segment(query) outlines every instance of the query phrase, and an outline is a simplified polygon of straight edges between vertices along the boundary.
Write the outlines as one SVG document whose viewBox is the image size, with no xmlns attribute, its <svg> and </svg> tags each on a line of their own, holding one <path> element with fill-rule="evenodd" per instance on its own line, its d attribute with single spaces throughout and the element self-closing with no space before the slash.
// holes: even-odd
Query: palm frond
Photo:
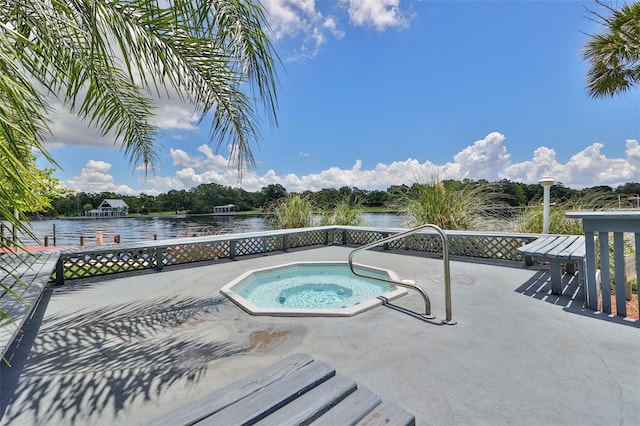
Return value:
<svg viewBox="0 0 640 426">
<path fill-rule="evenodd" d="M 618 10 L 601 2 L 597 2 L 608 11 L 610 15 L 606 16 L 594 11 L 590 11 L 595 21 L 602 25 L 604 32 L 600 34 L 592 35 L 583 52 L 585 60 L 589 61 L 589 68 L 587 74 L 587 90 L 592 97 L 611 97 L 619 93 L 625 93 L 640 82 L 640 1 L 624 5 Z"/>
</svg>

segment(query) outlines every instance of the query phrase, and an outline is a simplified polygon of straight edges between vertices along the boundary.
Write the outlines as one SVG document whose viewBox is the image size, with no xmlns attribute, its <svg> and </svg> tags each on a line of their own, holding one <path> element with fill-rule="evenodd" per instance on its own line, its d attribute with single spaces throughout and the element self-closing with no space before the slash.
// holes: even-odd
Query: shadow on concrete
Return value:
<svg viewBox="0 0 640 426">
<path fill-rule="evenodd" d="M 197 382 L 204 374 L 210 361 L 248 351 L 243 345 L 229 342 L 207 342 L 174 329 L 189 330 L 189 324 L 206 319 L 207 315 L 215 314 L 225 299 L 221 296 L 205 298 L 165 298 L 108 307 L 88 312 L 47 318 L 46 324 L 42 325 L 42 311 L 33 321 L 16 352 L 12 367 L 1 366 L 0 414 L 4 414 L 1 423 L 9 423 L 20 413 L 31 411 L 38 423 L 47 423 L 56 418 L 63 418 L 73 423 L 83 411 L 100 415 L 108 411 L 116 413 L 135 400 L 149 400 L 161 394 L 178 381 Z"/>
<path fill-rule="evenodd" d="M 563 290 L 562 295 L 556 295 L 551 293 L 551 282 L 548 270 L 539 270 L 528 280 L 516 289 L 515 291 L 529 297 L 555 305 L 562 306 L 564 311 L 592 318 L 632 327 L 640 328 L 640 321 L 626 319 L 622 317 L 618 316 L 590 310 L 585 305 L 585 298 L 583 288 L 580 284 L 580 280 L 578 275 L 564 274 L 562 278 L 563 284 Z"/>
</svg>

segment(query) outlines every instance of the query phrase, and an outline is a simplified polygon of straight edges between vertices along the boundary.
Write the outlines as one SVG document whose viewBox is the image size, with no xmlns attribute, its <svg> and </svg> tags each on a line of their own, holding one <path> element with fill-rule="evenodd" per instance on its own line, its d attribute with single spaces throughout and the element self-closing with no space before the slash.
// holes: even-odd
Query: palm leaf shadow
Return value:
<svg viewBox="0 0 640 426">
<path fill-rule="evenodd" d="M 219 306 L 225 299 L 220 296 L 204 298 L 166 298 L 109 307 L 65 317 L 53 317 L 41 328 L 13 393 L 10 413 L 6 413 L 8 422 L 19 413 L 31 411 L 39 423 L 62 417 L 75 424 L 81 414 L 89 412 L 99 416 L 110 410 L 115 414 L 133 401 L 154 399 L 178 382 L 197 382 L 206 372 L 208 363 L 216 359 L 232 356 L 247 351 L 246 345 L 225 341 L 208 341 L 183 331 L 188 324 L 216 318 Z"/>
</svg>

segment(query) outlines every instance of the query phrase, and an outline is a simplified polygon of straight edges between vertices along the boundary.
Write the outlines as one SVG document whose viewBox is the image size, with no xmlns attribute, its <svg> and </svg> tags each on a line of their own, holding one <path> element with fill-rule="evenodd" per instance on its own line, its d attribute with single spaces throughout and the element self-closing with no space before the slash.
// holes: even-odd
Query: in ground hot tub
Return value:
<svg viewBox="0 0 640 426">
<path fill-rule="evenodd" d="M 261 269 L 247 271 L 221 289 L 222 293 L 249 313 L 256 315 L 289 316 L 352 316 L 381 304 L 383 299 L 393 300 L 407 293 L 405 289 L 396 287 L 381 281 L 359 277 L 352 273 L 347 262 L 297 262 Z M 396 274 L 391 270 L 356 264 L 355 268 L 360 273 L 379 278 L 398 281 Z"/>
</svg>

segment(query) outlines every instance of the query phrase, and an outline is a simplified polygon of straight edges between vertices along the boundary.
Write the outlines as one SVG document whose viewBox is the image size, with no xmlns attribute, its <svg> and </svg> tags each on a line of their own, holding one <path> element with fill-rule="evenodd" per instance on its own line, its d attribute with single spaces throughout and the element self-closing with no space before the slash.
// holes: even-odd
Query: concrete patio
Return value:
<svg viewBox="0 0 640 426">
<path fill-rule="evenodd" d="M 582 309 L 583 295 L 573 278 L 561 298 L 552 294 L 547 270 L 514 262 L 494 263 L 451 262 L 454 325 L 425 322 L 391 307 L 379 307 L 351 318 L 284 318 L 250 316 L 218 293 L 221 287 L 246 270 L 300 260 L 346 260 L 351 248 L 325 247 L 189 268 L 167 269 L 163 272 L 71 282 L 46 292 L 21 341 L 14 346 L 10 367 L 0 366 L 0 424 L 151 424 L 167 413 L 290 354 L 305 352 L 415 415 L 419 422 L 431 425 L 563 424 L 568 425 L 636 424 L 640 422 L 640 323 Z M 430 294 L 434 315 L 444 318 L 443 261 L 426 257 L 371 251 L 358 255 L 357 262 L 393 269 L 401 279 L 413 279 Z M 424 309 L 420 295 L 411 293 L 393 303 L 419 313 Z"/>
</svg>

